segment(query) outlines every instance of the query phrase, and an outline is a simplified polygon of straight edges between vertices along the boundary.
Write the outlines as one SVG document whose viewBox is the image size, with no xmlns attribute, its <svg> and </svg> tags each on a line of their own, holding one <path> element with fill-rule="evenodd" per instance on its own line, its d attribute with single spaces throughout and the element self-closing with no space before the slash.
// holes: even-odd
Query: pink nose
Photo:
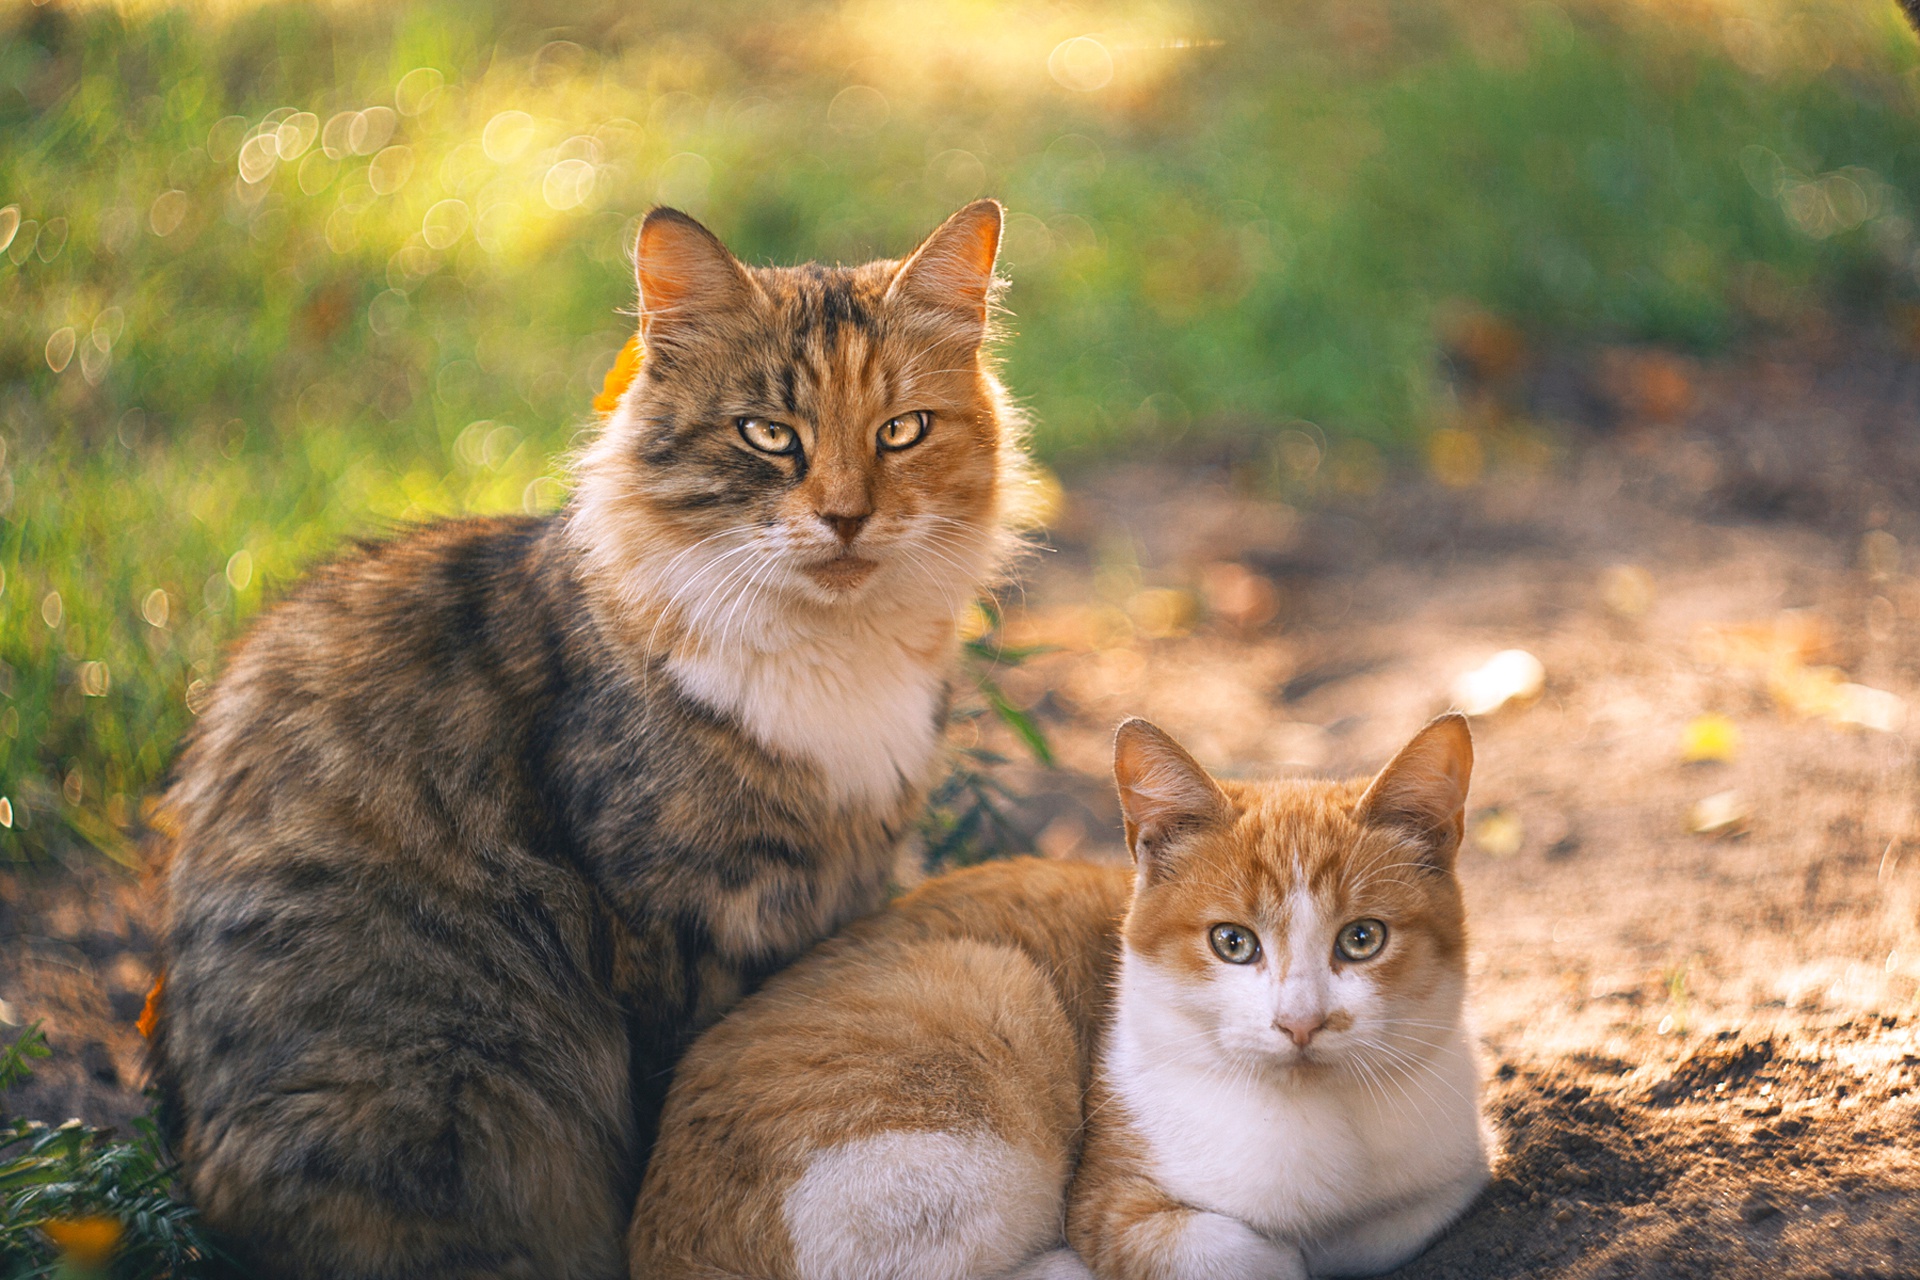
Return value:
<svg viewBox="0 0 1920 1280">
<path fill-rule="evenodd" d="M 1323 1014 L 1306 1016 L 1275 1018 L 1274 1026 L 1288 1035 L 1299 1048 L 1307 1047 L 1314 1035 L 1324 1027 L 1326 1020 Z"/>
</svg>

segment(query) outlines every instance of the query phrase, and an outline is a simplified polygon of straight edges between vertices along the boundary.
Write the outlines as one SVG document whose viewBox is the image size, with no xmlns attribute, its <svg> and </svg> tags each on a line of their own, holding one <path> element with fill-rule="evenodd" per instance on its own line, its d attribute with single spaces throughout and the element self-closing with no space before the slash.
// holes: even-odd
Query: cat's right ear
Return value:
<svg viewBox="0 0 1920 1280">
<path fill-rule="evenodd" d="M 1398 829 L 1412 836 L 1423 847 L 1425 860 L 1437 870 L 1451 870 L 1464 833 L 1464 809 L 1473 763 L 1471 736 L 1466 716 L 1453 711 L 1433 719 L 1386 765 L 1354 807 L 1354 816 L 1363 823 Z"/>
<path fill-rule="evenodd" d="M 1135 718 L 1123 722 L 1116 731 L 1114 769 L 1128 844 L 1137 865 L 1150 880 L 1163 878 L 1171 869 L 1168 855 L 1171 845 L 1183 835 L 1227 820 L 1232 805 L 1206 771 L 1170 736 L 1146 720 Z"/>
<path fill-rule="evenodd" d="M 744 268 L 711 231 L 689 216 L 671 208 L 656 207 L 642 221 L 635 249 L 642 343 L 649 348 L 679 346 L 698 335 L 702 322 L 750 305 L 758 289 Z"/>
</svg>

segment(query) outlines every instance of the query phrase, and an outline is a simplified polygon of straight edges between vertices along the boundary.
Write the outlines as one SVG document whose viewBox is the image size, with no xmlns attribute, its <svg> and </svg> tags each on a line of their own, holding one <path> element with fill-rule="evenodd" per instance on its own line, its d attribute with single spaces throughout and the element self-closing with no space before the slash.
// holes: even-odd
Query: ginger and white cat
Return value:
<svg viewBox="0 0 1920 1280">
<path fill-rule="evenodd" d="M 1451 714 L 1428 724 L 1372 782 L 1216 782 L 1165 733 L 1138 719 L 1120 726 L 1114 763 L 1134 869 L 1025 860 L 962 871 L 933 881 L 829 942 L 767 985 L 697 1043 L 677 1074 L 629 1235 L 635 1280 L 742 1277 L 758 1280 L 988 1280 L 1274 1280 L 1383 1272 L 1419 1253 L 1476 1195 L 1489 1176 L 1475 1059 L 1464 1023 L 1465 926 L 1455 865 L 1472 756 L 1465 719 Z"/>
</svg>

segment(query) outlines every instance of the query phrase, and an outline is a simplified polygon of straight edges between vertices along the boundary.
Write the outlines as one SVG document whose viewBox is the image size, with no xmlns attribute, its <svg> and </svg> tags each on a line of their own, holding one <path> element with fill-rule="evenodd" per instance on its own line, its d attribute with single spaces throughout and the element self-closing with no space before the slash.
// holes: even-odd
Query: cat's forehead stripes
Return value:
<svg viewBox="0 0 1920 1280">
<path fill-rule="evenodd" d="M 1301 782 L 1220 783 L 1235 809 L 1231 824 L 1183 851 L 1168 883 L 1153 892 L 1151 908 L 1137 915 L 1129 933 L 1135 945 L 1198 973 L 1210 972 L 1215 964 L 1200 939 L 1211 924 L 1224 921 L 1248 925 L 1278 941 L 1303 926 L 1324 933 L 1358 915 L 1375 915 L 1431 934 L 1442 953 L 1459 947 L 1461 911 L 1456 881 L 1421 867 L 1407 841 L 1392 832 L 1360 824 L 1351 814 L 1366 785 L 1363 780 L 1347 783 Z"/>
</svg>

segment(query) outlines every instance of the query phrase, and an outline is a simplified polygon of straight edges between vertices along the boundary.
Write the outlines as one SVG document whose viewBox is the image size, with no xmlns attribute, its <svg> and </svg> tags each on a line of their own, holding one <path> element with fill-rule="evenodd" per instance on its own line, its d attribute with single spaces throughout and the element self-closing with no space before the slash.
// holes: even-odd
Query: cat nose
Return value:
<svg viewBox="0 0 1920 1280">
<path fill-rule="evenodd" d="M 823 512 L 817 512 L 818 517 L 831 528 L 843 545 L 851 545 L 869 518 L 870 513 L 852 514 L 842 514 Z"/>
<path fill-rule="evenodd" d="M 1300 1049 L 1307 1047 L 1314 1035 L 1325 1026 L 1326 1018 L 1324 1014 L 1285 1016 L 1275 1019 L 1274 1024 L 1275 1028 L 1287 1034 Z"/>
</svg>

